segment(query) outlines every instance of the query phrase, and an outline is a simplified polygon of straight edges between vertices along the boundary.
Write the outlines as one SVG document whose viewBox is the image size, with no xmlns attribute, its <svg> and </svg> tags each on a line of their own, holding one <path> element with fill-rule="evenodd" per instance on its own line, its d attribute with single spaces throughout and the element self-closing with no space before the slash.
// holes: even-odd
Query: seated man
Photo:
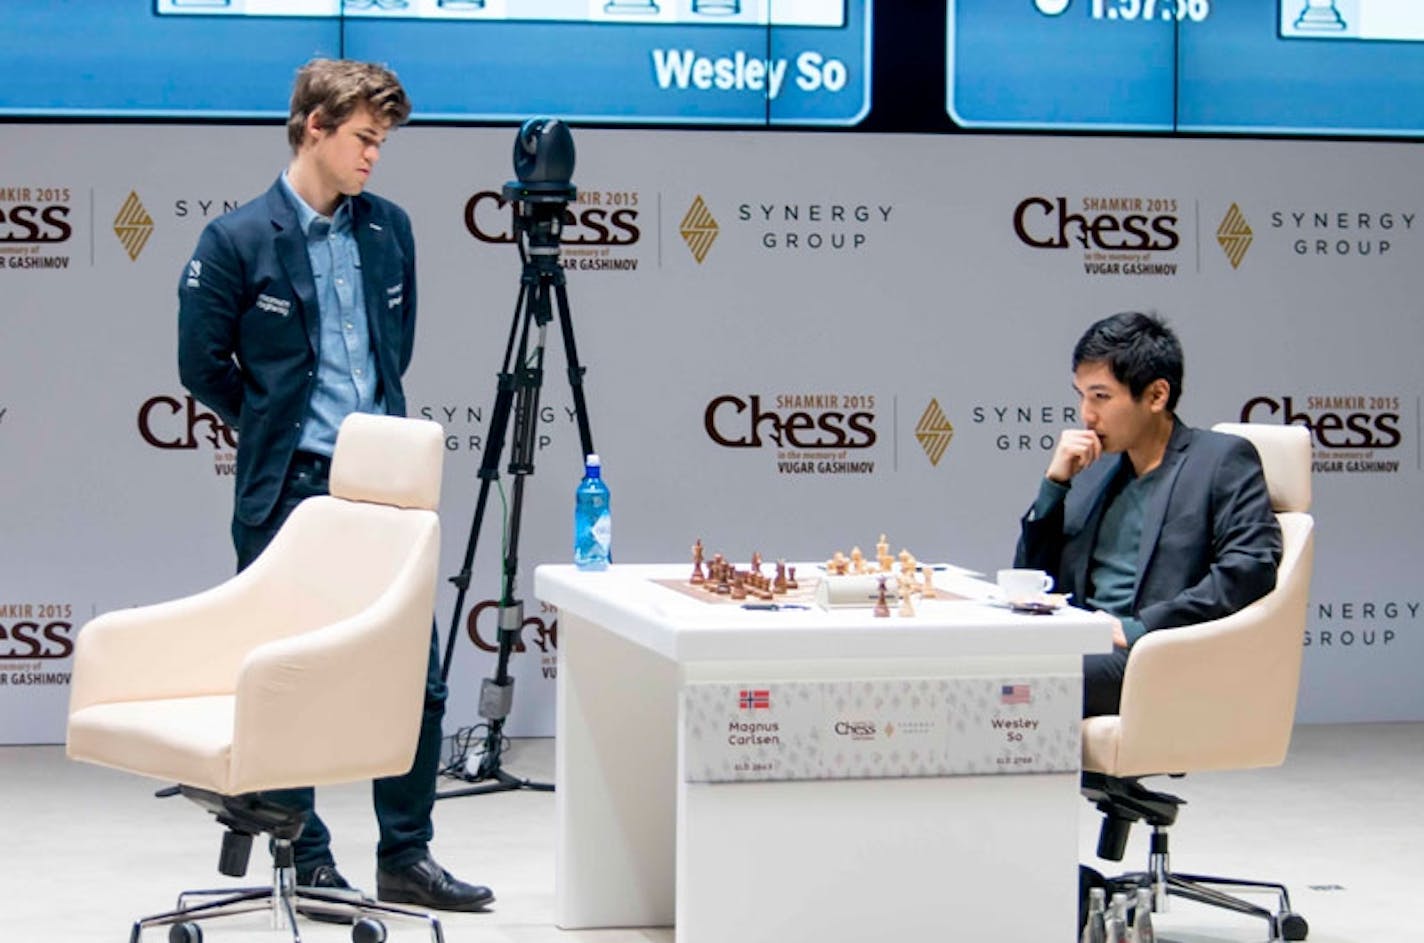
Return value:
<svg viewBox="0 0 1424 943">
<path fill-rule="evenodd" d="M 1230 614 L 1267 594 L 1273 587 L 1283 545 L 1255 447 L 1244 438 L 1188 427 L 1174 413 L 1182 389 L 1183 353 L 1176 335 L 1158 318 L 1138 313 L 1120 313 L 1092 324 L 1075 346 L 1071 363 L 1085 428 L 1063 430 L 1033 505 L 1023 519 L 1015 566 L 1045 569 L 1076 605 L 1116 615 L 1113 653 L 1084 656 L 1084 716 L 1116 714 L 1131 646 L 1147 632 L 1202 622 Z"/>
</svg>

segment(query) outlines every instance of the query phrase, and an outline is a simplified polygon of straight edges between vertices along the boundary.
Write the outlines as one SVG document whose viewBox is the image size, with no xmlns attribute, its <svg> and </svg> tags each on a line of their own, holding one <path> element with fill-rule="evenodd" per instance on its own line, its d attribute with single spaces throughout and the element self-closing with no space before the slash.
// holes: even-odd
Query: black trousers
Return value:
<svg viewBox="0 0 1424 943">
<path fill-rule="evenodd" d="M 1084 676 L 1084 694 L 1083 716 L 1116 715 L 1119 711 L 1121 692 L 1129 653 L 1127 649 L 1115 648 L 1111 653 L 1085 655 L 1083 660 Z"/>
<path fill-rule="evenodd" d="M 378 864 L 387 869 L 402 867 L 424 857 L 433 834 L 432 814 L 441 753 L 442 725 L 447 689 L 440 676 L 438 636 L 432 623 L 423 717 L 413 768 L 406 774 L 373 781 L 373 804 L 379 825 Z M 298 452 L 290 467 L 278 502 L 269 518 L 256 528 L 233 520 L 232 531 L 240 572 L 264 550 L 295 507 L 304 499 L 328 493 L 329 458 Z M 306 824 L 294 847 L 296 869 L 304 878 L 319 865 L 334 864 L 328 828 L 315 811 L 315 791 L 311 787 L 267 792 L 268 798 L 308 812 Z"/>
</svg>

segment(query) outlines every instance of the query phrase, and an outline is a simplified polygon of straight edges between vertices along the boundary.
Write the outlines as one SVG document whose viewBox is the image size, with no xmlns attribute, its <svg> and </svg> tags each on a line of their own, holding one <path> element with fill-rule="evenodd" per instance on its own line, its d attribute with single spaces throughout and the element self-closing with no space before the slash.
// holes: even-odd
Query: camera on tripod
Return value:
<svg viewBox="0 0 1424 943">
<path fill-rule="evenodd" d="M 571 180 L 576 157 L 569 127 L 560 119 L 541 117 L 524 121 L 516 137 L 513 155 L 517 180 L 506 183 L 502 194 L 511 207 L 516 240 L 522 263 L 520 283 L 479 474 L 480 486 L 461 571 L 450 580 L 458 589 L 442 666 L 442 680 L 447 680 L 490 489 L 499 477 L 499 463 L 508 434 L 510 441 L 508 472 L 513 479 L 512 493 L 506 505 L 496 666 L 493 676 L 482 680 L 478 708 L 485 732 L 477 761 L 466 753 L 446 769 L 464 767 L 458 775 L 482 785 L 437 794 L 437 799 L 516 789 L 552 790 L 553 786 L 516 777 L 502 769 L 503 728 L 513 702 L 514 681 L 508 665 L 523 625 L 523 603 L 517 594 L 519 548 L 525 479 L 533 473 L 538 404 L 543 383 L 547 327 L 557 314 L 583 456 L 595 453 L 582 383 L 584 370 L 578 359 L 563 269 L 559 261 L 560 243 L 568 203 L 578 196 Z"/>
<path fill-rule="evenodd" d="M 577 191 L 571 182 L 575 161 L 575 150 L 572 135 L 567 125 L 559 119 L 542 117 L 526 120 L 517 134 L 513 151 L 513 162 L 517 180 L 507 182 L 503 188 L 503 197 L 513 205 L 516 237 L 521 249 L 536 257 L 557 256 L 567 203 L 577 198 Z"/>
</svg>

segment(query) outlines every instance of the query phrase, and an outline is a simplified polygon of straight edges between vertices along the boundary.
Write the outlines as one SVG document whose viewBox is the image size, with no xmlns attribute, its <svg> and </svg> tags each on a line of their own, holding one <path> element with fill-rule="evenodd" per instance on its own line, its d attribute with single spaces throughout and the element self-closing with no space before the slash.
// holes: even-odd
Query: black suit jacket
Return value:
<svg viewBox="0 0 1424 943">
<path fill-rule="evenodd" d="M 1176 421 L 1162 462 L 1160 480 L 1145 511 L 1137 568 L 1137 584 L 1132 613 L 1149 631 L 1203 622 L 1235 612 L 1272 590 L 1282 549 L 1280 530 L 1270 504 L 1258 454 L 1252 444 L 1242 437 L 1195 429 Z M 1015 565 L 1038 568 L 1053 574 L 1059 591 L 1072 593 L 1075 604 L 1092 597 L 1090 563 L 1111 484 L 1116 475 L 1129 473 L 1127 454 L 1100 459 L 1073 479 L 1065 501 L 1042 519 L 1034 520 L 1032 510 L 1024 516 Z"/>
<path fill-rule="evenodd" d="M 320 312 L 306 243 L 295 211 L 278 180 L 265 194 L 208 223 L 179 282 L 179 366 L 181 380 L 194 396 L 239 430 L 234 517 L 250 526 L 261 525 L 274 507 L 299 436 L 317 370 Z M 397 205 L 368 193 L 352 197 L 353 234 L 358 247 L 369 331 L 378 373 L 378 395 L 391 415 L 405 415 L 405 399 L 401 379 L 413 352 L 416 305 L 414 241 L 408 216 Z"/>
</svg>

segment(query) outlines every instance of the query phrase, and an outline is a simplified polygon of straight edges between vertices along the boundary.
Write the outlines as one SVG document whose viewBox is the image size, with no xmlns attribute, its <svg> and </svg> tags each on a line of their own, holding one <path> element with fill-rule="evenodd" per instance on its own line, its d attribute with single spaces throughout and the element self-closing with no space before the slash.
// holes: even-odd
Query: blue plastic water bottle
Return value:
<svg viewBox="0 0 1424 943">
<path fill-rule="evenodd" d="M 600 458 L 596 453 L 586 456 L 585 474 L 576 491 L 574 517 L 574 558 L 576 567 L 582 571 L 605 571 L 611 559 L 611 521 L 609 489 L 602 479 Z"/>
</svg>

